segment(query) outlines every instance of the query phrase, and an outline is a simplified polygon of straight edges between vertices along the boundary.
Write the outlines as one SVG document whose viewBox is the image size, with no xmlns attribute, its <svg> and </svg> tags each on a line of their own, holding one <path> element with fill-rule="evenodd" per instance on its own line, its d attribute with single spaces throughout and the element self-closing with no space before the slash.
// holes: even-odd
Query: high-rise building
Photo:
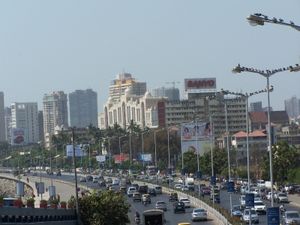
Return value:
<svg viewBox="0 0 300 225">
<path fill-rule="evenodd" d="M 12 103 L 11 106 L 11 128 L 13 132 L 16 129 L 22 129 L 24 133 L 24 143 L 37 143 L 39 140 L 38 119 L 38 107 L 37 103 Z"/>
<path fill-rule="evenodd" d="M 300 114 L 300 99 L 299 99 L 295 96 L 293 96 L 293 97 L 284 101 L 285 107 L 285 109 L 287 113 L 290 118 L 297 118 Z"/>
<path fill-rule="evenodd" d="M 252 102 L 250 103 L 250 107 L 249 111 L 252 112 L 262 112 L 263 110 L 262 106 L 262 102 L 260 101 L 256 102 Z"/>
<path fill-rule="evenodd" d="M 146 83 L 144 82 L 138 82 L 134 79 L 130 73 L 121 73 L 117 75 L 116 79 L 112 81 L 110 86 L 109 89 L 109 97 L 111 100 L 112 101 L 118 101 L 128 88 L 130 88 L 131 92 L 130 94 L 132 95 L 143 96 L 146 92 Z"/>
<path fill-rule="evenodd" d="M 4 108 L 4 93 L 2 92 L 0 92 L 0 141 L 5 141 L 6 139 L 5 125 Z"/>
<path fill-rule="evenodd" d="M 88 125 L 93 125 L 94 127 L 98 127 L 98 122 L 97 113 L 98 115 L 97 106 L 97 93 L 95 92 L 91 89 L 86 89 L 88 90 L 76 90 L 76 91 L 69 94 L 69 98 L 70 120 L 70 126 L 80 128 L 84 128 L 90 126 Z"/>
<path fill-rule="evenodd" d="M 40 142 L 44 142 L 44 132 L 43 117 L 43 111 L 39 111 L 38 113 L 38 117 L 39 133 L 39 140 Z"/>
<path fill-rule="evenodd" d="M 7 142 L 10 143 L 11 143 L 11 109 L 10 107 L 6 107 L 5 110 L 5 125 L 6 137 L 5 137 Z"/>
<path fill-rule="evenodd" d="M 44 130 L 45 140 L 47 136 L 49 138 L 54 133 L 55 129 L 68 128 L 68 114 L 67 99 L 67 95 L 62 91 L 57 91 L 59 92 L 54 92 L 50 94 L 45 94 L 43 98 L 43 118 Z"/>
<path fill-rule="evenodd" d="M 167 97 L 169 101 L 176 101 L 180 100 L 180 93 L 178 88 L 173 88 L 175 87 L 169 88 L 161 87 L 152 90 L 152 96 L 155 97 Z"/>
</svg>

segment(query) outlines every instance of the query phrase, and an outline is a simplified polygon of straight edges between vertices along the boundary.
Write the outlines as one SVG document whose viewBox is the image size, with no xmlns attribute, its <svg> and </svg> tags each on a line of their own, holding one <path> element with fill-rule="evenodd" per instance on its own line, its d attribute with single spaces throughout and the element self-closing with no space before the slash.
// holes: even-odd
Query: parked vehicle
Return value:
<svg viewBox="0 0 300 225">
<path fill-rule="evenodd" d="M 192 221 L 207 220 L 207 211 L 205 209 L 201 208 L 195 208 L 194 210 L 193 208 L 192 217 Z"/>
</svg>

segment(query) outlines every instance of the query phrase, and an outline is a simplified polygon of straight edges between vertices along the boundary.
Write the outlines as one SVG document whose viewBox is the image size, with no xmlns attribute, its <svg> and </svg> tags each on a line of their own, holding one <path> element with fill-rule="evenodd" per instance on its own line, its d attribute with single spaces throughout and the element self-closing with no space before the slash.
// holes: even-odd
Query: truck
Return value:
<svg viewBox="0 0 300 225">
<path fill-rule="evenodd" d="M 190 177 L 187 177 L 185 181 L 185 185 L 187 186 L 190 191 L 194 191 L 194 178 Z"/>
<path fill-rule="evenodd" d="M 164 225 L 166 221 L 165 220 L 164 215 L 164 211 L 159 209 L 152 209 L 148 210 L 145 210 L 143 213 L 143 217 L 144 221 L 143 225 Z"/>
</svg>

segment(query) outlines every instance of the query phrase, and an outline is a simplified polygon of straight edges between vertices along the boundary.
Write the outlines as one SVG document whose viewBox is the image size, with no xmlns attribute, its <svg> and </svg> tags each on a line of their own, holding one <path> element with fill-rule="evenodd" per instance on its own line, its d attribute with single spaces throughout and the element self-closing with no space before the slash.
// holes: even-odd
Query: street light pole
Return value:
<svg viewBox="0 0 300 225">
<path fill-rule="evenodd" d="M 157 169 L 157 146 L 156 135 L 157 131 L 154 131 L 154 152 L 155 166 Z"/>
<path fill-rule="evenodd" d="M 72 128 L 72 137 L 73 153 L 73 164 L 74 168 L 75 182 L 75 190 L 76 204 L 76 208 L 77 222 L 80 223 L 80 214 L 79 210 L 78 193 L 78 189 L 77 172 L 76 163 L 75 146 L 75 133 L 74 129 L 76 128 Z"/>
<path fill-rule="evenodd" d="M 290 23 L 285 22 L 283 19 L 278 19 L 274 17 L 272 18 L 274 19 L 267 18 L 269 17 L 260 13 L 254 13 L 256 14 L 251 14 L 247 19 L 250 24 L 250 25 L 254 26 L 259 25 L 263 26 L 265 22 L 266 23 L 271 23 L 281 25 L 288 26 L 297 30 L 298 31 L 300 31 L 300 27 L 299 25 L 295 25 L 294 22 L 290 21 Z"/>
</svg>

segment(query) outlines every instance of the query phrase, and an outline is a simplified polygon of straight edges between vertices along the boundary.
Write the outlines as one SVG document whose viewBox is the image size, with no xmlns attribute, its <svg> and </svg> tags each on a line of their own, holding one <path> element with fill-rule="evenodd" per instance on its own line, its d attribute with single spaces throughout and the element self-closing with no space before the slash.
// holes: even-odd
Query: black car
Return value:
<svg viewBox="0 0 300 225">
<path fill-rule="evenodd" d="M 185 206 L 183 202 L 177 202 L 173 204 L 174 208 L 174 213 L 181 213 L 179 212 L 185 213 Z"/>
<path fill-rule="evenodd" d="M 171 192 L 173 193 L 170 193 L 169 197 L 169 201 L 178 201 L 178 194 L 175 192 Z"/>
<path fill-rule="evenodd" d="M 141 185 L 140 187 L 139 185 L 138 192 L 142 194 L 147 194 L 148 192 L 148 186 L 146 185 Z"/>
<path fill-rule="evenodd" d="M 155 189 L 151 188 L 152 189 L 148 189 L 148 194 L 151 196 L 156 196 L 156 192 Z"/>
</svg>

